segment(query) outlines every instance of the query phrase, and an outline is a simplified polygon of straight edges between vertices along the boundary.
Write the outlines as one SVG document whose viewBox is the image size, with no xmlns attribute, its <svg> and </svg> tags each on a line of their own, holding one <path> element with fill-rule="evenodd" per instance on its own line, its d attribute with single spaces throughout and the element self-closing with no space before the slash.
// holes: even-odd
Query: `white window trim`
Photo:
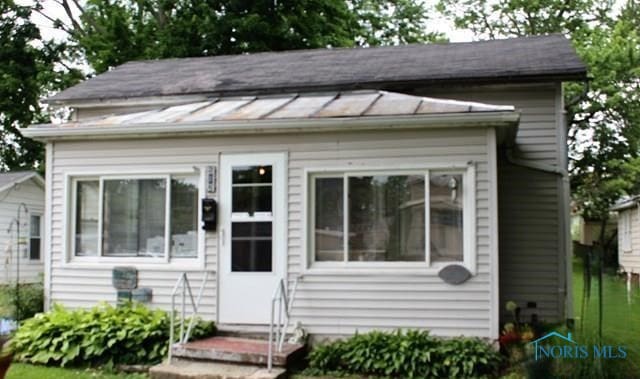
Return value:
<svg viewBox="0 0 640 379">
<path fill-rule="evenodd" d="M 189 167 L 181 167 L 169 170 L 144 170 L 145 172 L 125 170 L 81 171 L 65 173 L 64 190 L 66 202 L 63 211 L 63 238 L 62 249 L 64 257 L 61 265 L 76 268 L 106 268 L 129 264 L 141 269 L 160 270 L 201 270 L 205 269 L 206 239 L 206 232 L 201 228 L 202 210 L 201 199 L 206 196 L 205 166 L 191 166 Z M 198 214 L 197 237 L 197 256 L 193 258 L 171 258 L 169 249 L 170 243 L 166 236 L 170 231 L 170 181 L 167 190 L 166 202 L 165 247 L 165 256 L 156 258 L 148 257 L 122 257 L 92 256 L 75 256 L 75 218 L 77 181 L 94 180 L 99 181 L 99 193 L 98 248 L 99 255 L 102 251 L 102 216 L 103 198 L 102 193 L 104 180 L 119 179 L 132 179 L 169 178 L 185 175 L 198 176 Z"/>
<path fill-rule="evenodd" d="M 620 228 L 622 232 L 620 244 L 621 244 L 621 249 L 624 254 L 629 254 L 633 252 L 632 245 L 632 210 L 628 210 L 621 213 L 620 218 L 621 223 Z"/>
<path fill-rule="evenodd" d="M 474 161 L 463 163 L 449 163 L 414 166 L 407 165 L 401 168 L 391 167 L 375 167 L 371 168 L 363 167 L 304 168 L 303 180 L 303 245 L 305 249 L 303 256 L 303 266 L 305 274 L 330 274 L 334 275 L 347 274 L 375 275 L 382 274 L 398 274 L 435 275 L 444 267 L 451 264 L 458 264 L 464 266 L 475 276 L 477 259 L 476 248 L 476 170 Z M 315 262 L 313 234 L 314 211 L 311 207 L 315 204 L 314 191 L 312 184 L 313 179 L 320 177 L 335 177 L 385 175 L 423 175 L 428 178 L 430 172 L 462 174 L 464 183 L 463 216 L 463 261 L 440 262 L 434 263 L 430 262 L 430 256 L 427 252 L 430 245 L 429 232 L 429 207 L 425 205 L 425 261 L 407 262 L 351 262 L 347 261 L 321 262 Z M 425 180 L 425 204 L 429 198 L 429 181 Z M 347 196 L 344 196 L 344 217 L 348 219 L 347 208 Z M 348 244 L 348 239 L 344 238 L 344 245 Z M 346 179 L 343 185 L 347 186 Z"/>
<path fill-rule="evenodd" d="M 43 217 L 42 213 L 36 212 L 30 214 L 29 221 L 29 226 L 28 247 L 27 251 L 28 253 L 27 258 L 29 262 L 41 262 L 43 259 L 43 251 L 44 247 L 43 238 L 43 229 L 44 231 Z M 31 241 L 32 237 L 31 232 L 31 217 L 35 216 L 39 218 L 39 230 L 40 232 L 38 237 L 40 241 L 40 253 L 38 259 L 31 259 Z"/>
</svg>

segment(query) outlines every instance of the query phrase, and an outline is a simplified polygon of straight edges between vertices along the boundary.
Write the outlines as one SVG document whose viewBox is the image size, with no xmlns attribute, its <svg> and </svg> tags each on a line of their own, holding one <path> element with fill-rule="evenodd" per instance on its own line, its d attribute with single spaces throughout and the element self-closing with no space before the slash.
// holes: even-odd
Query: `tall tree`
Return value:
<svg viewBox="0 0 640 379">
<path fill-rule="evenodd" d="M 573 196 L 585 218 L 606 222 L 609 213 L 608 209 L 620 196 L 638 190 L 640 141 L 640 17 L 638 6 L 634 0 L 628 0 L 617 16 L 613 16 L 612 1 L 576 0 L 539 0 L 535 1 L 519 0 L 465 0 L 460 2 L 453 0 L 440 0 L 438 8 L 443 14 L 453 19 L 456 26 L 472 30 L 479 37 L 498 38 L 503 37 L 553 33 L 562 33 L 571 38 L 579 54 L 588 67 L 590 79 L 585 83 L 572 83 L 565 85 L 570 155 L 570 168 Z"/>
<path fill-rule="evenodd" d="M 58 67 L 58 63 L 65 50 L 64 46 L 50 41 L 42 41 L 38 28 L 30 20 L 31 8 L 17 5 L 11 0 L 0 1 L 0 120 L 2 127 L 0 131 L 0 171 L 23 169 L 31 169 L 39 166 L 43 155 L 42 145 L 22 136 L 18 128 L 44 120 L 43 108 L 39 102 L 39 98 L 44 92 L 64 87 L 77 76 L 77 72 L 64 70 L 64 67 Z"/>
<path fill-rule="evenodd" d="M 212 55 L 327 47 L 342 47 L 420 42 L 443 38 L 440 34 L 427 32 L 428 11 L 422 2 L 414 0 L 381 1 L 377 0 L 263 0 L 255 1 L 233 0 L 88 0 L 85 5 L 75 0 L 60 0 L 61 7 L 67 12 L 68 21 L 55 20 L 57 25 L 69 33 L 72 41 L 77 43 L 94 69 L 99 73 L 129 60 Z"/>
<path fill-rule="evenodd" d="M 567 86 L 567 95 L 579 100 L 569 104 L 568 115 L 571 121 L 570 138 L 572 185 L 574 189 L 574 197 L 578 202 L 586 219 L 607 221 L 610 206 L 623 195 L 636 193 L 640 188 L 638 183 L 640 168 L 640 33 L 639 8 L 630 1 L 615 21 L 595 28 L 577 44 L 578 51 L 589 67 L 591 79 L 586 88 L 573 84 Z"/>
</svg>

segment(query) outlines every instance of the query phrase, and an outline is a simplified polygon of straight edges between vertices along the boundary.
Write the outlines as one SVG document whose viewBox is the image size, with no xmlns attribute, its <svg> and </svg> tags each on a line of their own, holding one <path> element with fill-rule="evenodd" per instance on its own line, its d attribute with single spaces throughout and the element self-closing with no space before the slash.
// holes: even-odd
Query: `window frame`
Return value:
<svg viewBox="0 0 640 379">
<path fill-rule="evenodd" d="M 93 173 L 82 172 L 65 174 L 67 206 L 65 208 L 65 236 L 63 249 L 65 256 L 63 264 L 92 266 L 110 264 L 114 265 L 123 264 L 134 264 L 138 267 L 145 268 L 164 267 L 168 265 L 189 269 L 204 269 L 205 259 L 204 261 L 206 236 L 200 225 L 202 217 L 202 206 L 201 199 L 205 197 L 205 185 L 204 168 L 193 167 L 189 169 L 154 172 L 151 170 L 144 174 L 136 172 L 132 173 L 119 173 L 115 172 Z M 138 179 L 162 179 L 166 181 L 165 206 L 165 254 L 161 257 L 131 257 L 104 256 L 102 239 L 103 233 L 104 180 L 136 180 Z M 196 257 L 179 257 L 174 258 L 170 257 L 171 237 L 171 181 L 173 177 L 193 176 L 197 178 L 198 218 L 196 244 Z M 76 256 L 75 242 L 77 195 L 77 183 L 81 181 L 98 181 L 98 224 L 97 228 L 98 254 L 94 256 Z"/>
<path fill-rule="evenodd" d="M 389 168 L 356 168 L 352 167 L 319 169 L 305 169 L 304 178 L 304 197 L 303 212 L 307 212 L 304 218 L 304 239 L 303 246 L 306 246 L 305 262 L 304 267 L 309 273 L 318 272 L 329 272 L 342 273 L 346 272 L 379 273 L 384 271 L 397 272 L 417 271 L 422 274 L 435 274 L 442 268 L 451 264 L 458 264 L 467 268 L 474 275 L 476 271 L 476 192 L 475 165 L 472 161 L 458 164 L 424 165 L 415 167 Z M 395 261 L 368 262 L 348 261 L 348 238 L 343 238 L 343 252 L 346 258 L 342 261 L 315 261 L 315 178 L 343 178 L 343 228 L 347 230 L 348 216 L 348 178 L 355 176 L 373 176 L 377 175 L 387 175 L 391 176 L 408 175 L 420 175 L 425 177 L 425 261 Z M 463 179 L 463 261 L 451 261 L 431 262 L 430 245 L 430 210 L 429 181 L 431 173 L 448 174 L 461 174 Z"/>
<path fill-rule="evenodd" d="M 27 257 L 30 262 L 38 262 L 42 261 L 43 245 L 43 230 L 44 226 L 43 221 L 43 215 L 40 213 L 32 213 L 29 217 L 29 232 L 28 241 L 29 239 L 28 246 L 28 253 Z M 31 241 L 34 237 L 31 233 L 31 217 L 38 217 L 39 223 L 39 233 L 37 237 L 39 241 L 40 250 L 39 252 L 39 256 L 36 260 L 31 258 Z"/>
</svg>

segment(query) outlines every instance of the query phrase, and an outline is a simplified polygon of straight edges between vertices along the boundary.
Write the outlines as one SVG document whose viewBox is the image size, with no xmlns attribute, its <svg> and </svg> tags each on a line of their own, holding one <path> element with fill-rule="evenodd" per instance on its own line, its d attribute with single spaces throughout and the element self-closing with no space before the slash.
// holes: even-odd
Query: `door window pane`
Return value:
<svg viewBox="0 0 640 379">
<path fill-rule="evenodd" d="M 141 179 L 137 180 L 104 180 L 103 215 L 103 256 L 135 256 L 150 257 L 164 256 L 165 244 L 166 179 Z"/>
<path fill-rule="evenodd" d="M 266 165 L 264 166 L 237 166 L 233 168 L 232 176 L 232 180 L 233 184 L 272 184 L 272 166 Z"/>
<path fill-rule="evenodd" d="M 171 210 L 170 214 L 171 220 L 171 257 L 197 257 L 197 237 L 198 215 L 198 177 L 174 177 L 171 181 Z"/>
<path fill-rule="evenodd" d="M 315 178 L 315 185 L 315 253 L 316 261 L 344 261 L 344 224 L 343 219 L 344 215 L 343 208 L 344 190 L 343 186 L 344 178 Z"/>
<path fill-rule="evenodd" d="M 98 254 L 98 233 L 99 211 L 99 183 L 96 179 L 89 181 L 80 181 L 76 182 L 76 194 L 75 235 L 75 255 L 80 256 L 94 256 Z"/>
<path fill-rule="evenodd" d="M 256 212 L 271 212 L 272 206 L 272 186 L 244 186 L 242 187 L 233 187 L 232 195 L 233 197 L 232 204 L 232 211 L 234 212 L 247 213 L 252 214 Z"/>
<path fill-rule="evenodd" d="M 29 251 L 31 260 L 40 260 L 41 241 L 40 228 L 41 220 L 41 216 L 37 215 L 31 215 L 30 218 L 30 238 Z"/>
<path fill-rule="evenodd" d="M 257 166 L 245 166 L 233 167 L 232 172 L 232 212 L 253 214 L 257 212 L 272 212 L 272 166 Z"/>
<path fill-rule="evenodd" d="M 272 222 L 234 222 L 232 225 L 232 243 L 231 270 L 234 272 L 268 272 L 272 271 Z"/>
<path fill-rule="evenodd" d="M 461 174 L 432 174 L 430 178 L 430 234 L 431 244 L 430 249 L 432 262 L 447 261 L 463 261 L 463 178 Z"/>
<path fill-rule="evenodd" d="M 348 223 L 349 237 L 349 246 L 348 257 L 349 261 L 425 261 L 424 176 L 409 175 L 387 176 L 374 176 L 349 177 L 348 187 L 349 211 Z"/>
</svg>

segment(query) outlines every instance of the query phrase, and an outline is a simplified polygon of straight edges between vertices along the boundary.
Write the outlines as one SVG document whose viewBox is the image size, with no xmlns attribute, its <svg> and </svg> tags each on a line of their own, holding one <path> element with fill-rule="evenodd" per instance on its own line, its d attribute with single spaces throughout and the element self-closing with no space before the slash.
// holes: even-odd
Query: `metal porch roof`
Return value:
<svg viewBox="0 0 640 379">
<path fill-rule="evenodd" d="M 178 105 L 161 107 L 131 113 L 107 115 L 94 118 L 57 124 L 37 125 L 21 130 L 25 136 L 42 139 L 75 136 L 105 136 L 143 134 L 210 133 L 254 133 L 260 131 L 281 132 L 310 131 L 315 129 L 343 131 L 349 128 L 371 129 L 381 127 L 396 127 L 400 124 L 413 127 L 431 127 L 490 126 L 517 125 L 518 116 L 513 106 L 493 105 L 480 103 L 422 97 L 383 91 L 351 91 L 347 92 L 291 94 L 252 97 L 223 97 Z"/>
<path fill-rule="evenodd" d="M 211 100 L 166 107 L 162 107 L 140 112 L 118 115 L 111 115 L 84 121 L 81 123 L 96 125 L 111 125 L 161 123 L 176 123 L 218 121 L 243 121 L 266 119 L 295 119 L 318 118 L 384 116 L 403 116 L 446 113 L 462 113 L 514 111 L 514 106 L 497 105 L 422 97 L 383 91 L 353 91 L 354 92 L 306 94 L 301 95 L 293 94 L 274 96 L 216 98 Z M 68 126 L 78 124 L 71 122 Z"/>
</svg>

